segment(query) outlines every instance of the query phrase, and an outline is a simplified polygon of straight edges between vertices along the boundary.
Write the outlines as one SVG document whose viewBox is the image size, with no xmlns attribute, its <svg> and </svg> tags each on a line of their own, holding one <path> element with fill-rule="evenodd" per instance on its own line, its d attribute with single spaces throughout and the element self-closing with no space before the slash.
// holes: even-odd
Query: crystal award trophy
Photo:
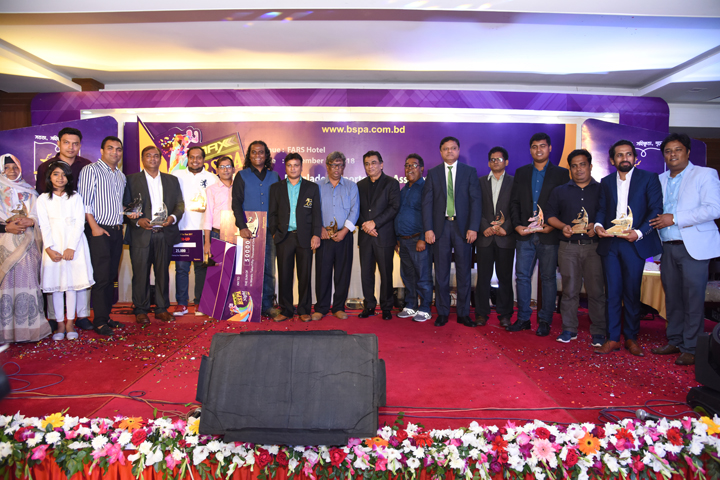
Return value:
<svg viewBox="0 0 720 480">
<path fill-rule="evenodd" d="M 138 193 L 137 197 L 128 205 L 124 209 L 122 213 L 124 215 L 128 215 L 133 214 L 142 213 L 142 198 L 140 193 Z"/>
<path fill-rule="evenodd" d="M 628 205 L 627 209 L 628 211 L 627 215 L 621 215 L 621 217 L 611 221 L 615 225 L 606 231 L 606 233 L 611 235 L 618 236 L 627 236 L 630 234 L 624 232 L 627 230 L 631 230 L 633 222 L 633 217 L 631 208 Z"/>
<path fill-rule="evenodd" d="M 577 218 L 572 221 L 573 224 L 572 229 L 572 234 L 587 234 L 588 222 L 588 213 L 583 206 L 582 209 L 578 214 Z"/>
<path fill-rule="evenodd" d="M 163 224 L 164 224 L 168 217 L 168 211 L 166 205 L 162 202 L 160 210 L 154 213 L 150 224 L 154 228 L 161 228 Z"/>
<path fill-rule="evenodd" d="M 537 207 L 537 211 L 535 211 L 533 217 L 528 219 L 530 223 L 526 228 L 525 231 L 531 233 L 535 232 L 542 231 L 544 227 L 544 217 L 543 212 L 539 204 Z"/>
<path fill-rule="evenodd" d="M 500 228 L 503 223 L 505 223 L 505 219 L 504 215 L 502 211 L 499 211 L 499 213 L 495 215 L 495 221 L 494 219 L 491 223 L 494 229 Z"/>
</svg>

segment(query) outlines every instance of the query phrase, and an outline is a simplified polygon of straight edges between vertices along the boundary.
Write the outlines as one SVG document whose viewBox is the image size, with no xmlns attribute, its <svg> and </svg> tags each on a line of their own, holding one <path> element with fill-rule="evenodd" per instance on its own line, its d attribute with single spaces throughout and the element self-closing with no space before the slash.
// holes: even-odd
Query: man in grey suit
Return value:
<svg viewBox="0 0 720 480">
<path fill-rule="evenodd" d="M 482 210 L 482 201 L 476 168 L 459 162 L 460 142 L 456 137 L 444 137 L 440 143 L 440 153 L 444 163 L 429 170 L 422 195 L 422 216 L 426 243 L 433 246 L 433 256 L 435 264 L 437 318 L 434 325 L 440 327 L 448 323 L 450 306 L 450 267 L 453 248 L 456 268 L 457 288 L 458 297 L 456 310 L 458 323 L 468 326 L 476 326 L 469 316 L 471 283 L 471 261 L 472 245 L 477 238 Z"/>
<path fill-rule="evenodd" d="M 155 318 L 166 323 L 175 319 L 167 310 L 169 306 L 169 266 L 172 246 L 180 242 L 180 234 L 177 224 L 184 212 L 183 196 L 177 178 L 171 175 L 159 172 L 159 168 L 162 158 L 158 149 L 153 146 L 143 148 L 142 155 L 143 171 L 128 176 L 123 203 L 127 206 L 140 196 L 142 200 L 142 215 L 139 219 L 128 220 L 124 242 L 130 245 L 130 255 L 133 272 L 132 285 L 132 294 L 136 322 L 141 325 L 148 325 L 150 321 L 147 314 L 150 310 L 149 272 L 152 265 L 155 276 Z M 159 223 L 152 219 L 160 218 L 157 214 L 164 211 L 164 206 L 168 217 Z"/>
<path fill-rule="evenodd" d="M 482 194 L 482 215 L 479 234 L 476 242 L 478 271 L 475 292 L 475 323 L 481 327 L 487 323 L 490 312 L 489 302 L 490 294 L 490 284 L 495 266 L 499 285 L 497 295 L 496 310 L 501 328 L 506 328 L 511 325 L 511 318 L 513 314 L 514 295 L 512 285 L 512 278 L 515 242 L 510 214 L 510 198 L 514 177 L 505 172 L 509 160 L 507 151 L 498 145 L 489 151 L 489 166 L 491 171 L 487 177 L 482 177 L 479 181 Z"/>
</svg>

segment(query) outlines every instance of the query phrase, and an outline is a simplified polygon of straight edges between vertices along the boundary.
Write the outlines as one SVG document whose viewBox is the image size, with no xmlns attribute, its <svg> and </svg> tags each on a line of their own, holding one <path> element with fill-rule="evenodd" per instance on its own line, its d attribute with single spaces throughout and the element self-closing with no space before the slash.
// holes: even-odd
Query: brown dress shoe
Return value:
<svg viewBox="0 0 720 480">
<path fill-rule="evenodd" d="M 136 323 L 137 323 L 141 325 L 149 325 L 151 322 L 147 314 L 141 313 L 143 314 L 136 314 Z"/>
<path fill-rule="evenodd" d="M 277 314 L 276 316 L 272 317 L 272 320 L 276 322 L 281 322 L 289 319 L 285 316 L 281 314 Z"/>
<path fill-rule="evenodd" d="M 347 319 L 348 317 L 347 313 L 343 311 L 338 311 L 333 314 L 336 318 L 343 320 Z"/>
<path fill-rule="evenodd" d="M 300 315 L 300 317 L 299 317 L 302 322 L 309 322 L 312 320 L 312 316 L 310 315 Z"/>
<path fill-rule="evenodd" d="M 484 326 L 487 324 L 488 318 L 484 316 L 480 315 L 475 317 L 475 325 L 478 326 Z"/>
<path fill-rule="evenodd" d="M 668 344 L 662 347 L 658 347 L 651 349 L 652 354 L 663 355 L 667 355 L 672 354 L 681 353 L 679 348 L 678 347 L 673 345 Z"/>
<path fill-rule="evenodd" d="M 614 351 L 620 350 L 621 346 L 620 342 L 608 340 L 599 348 L 595 348 L 594 353 L 601 354 L 606 354 L 610 353 Z"/>
<path fill-rule="evenodd" d="M 625 343 L 625 347 L 632 355 L 637 356 L 644 356 L 644 352 L 638 344 L 636 340 L 628 339 L 627 339 Z"/>
<path fill-rule="evenodd" d="M 166 322 L 170 322 L 175 320 L 174 316 L 168 312 L 166 310 L 165 312 L 157 313 L 155 314 L 155 318 L 161 321 Z"/>
<path fill-rule="evenodd" d="M 499 319 L 499 323 L 502 328 L 506 328 L 510 326 L 512 323 L 510 318 L 508 317 L 504 317 Z"/>
<path fill-rule="evenodd" d="M 683 353 L 676 359 L 675 364 L 678 365 L 694 365 L 695 363 L 695 355 L 688 353 Z"/>
<path fill-rule="evenodd" d="M 324 315 L 325 314 L 323 314 L 319 312 L 314 312 L 311 317 L 311 320 L 314 321 L 318 321 L 322 319 Z"/>
</svg>

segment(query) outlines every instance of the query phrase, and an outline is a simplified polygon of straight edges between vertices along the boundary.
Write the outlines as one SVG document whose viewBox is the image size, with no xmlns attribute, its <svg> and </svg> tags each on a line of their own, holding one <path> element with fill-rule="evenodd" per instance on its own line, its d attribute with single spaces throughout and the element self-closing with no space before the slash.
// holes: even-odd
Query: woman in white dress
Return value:
<svg viewBox="0 0 720 480">
<path fill-rule="evenodd" d="M 84 234 L 85 214 L 82 198 L 72 190 L 72 172 L 70 166 L 60 160 L 50 164 L 47 170 L 47 192 L 41 195 L 37 202 L 38 217 L 43 239 L 42 276 L 41 286 L 45 293 L 51 293 L 58 324 L 58 332 L 52 336 L 54 340 L 77 339 L 78 335 L 74 328 L 74 321 L 76 317 L 76 306 L 82 303 L 77 299 L 79 291 L 86 295 L 90 286 L 94 284 L 92 267 L 87 240 Z M 67 303 L 66 323 L 62 318 Z"/>
</svg>

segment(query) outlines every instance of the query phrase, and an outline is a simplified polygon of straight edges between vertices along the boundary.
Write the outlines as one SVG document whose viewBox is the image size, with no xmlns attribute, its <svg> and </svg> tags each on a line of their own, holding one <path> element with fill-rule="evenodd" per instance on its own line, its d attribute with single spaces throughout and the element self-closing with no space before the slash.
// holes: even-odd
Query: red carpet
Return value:
<svg viewBox="0 0 720 480">
<path fill-rule="evenodd" d="M 340 329 L 352 333 L 374 333 L 379 337 L 380 357 L 386 361 L 388 407 L 382 409 L 381 422 L 392 423 L 396 412 L 405 412 L 407 419 L 431 428 L 461 427 L 476 419 L 480 423 L 505 423 L 505 419 L 556 421 L 560 422 L 597 421 L 599 408 L 583 411 L 564 408 L 636 406 L 652 399 L 665 399 L 683 402 L 689 388 L 696 385 L 693 368 L 674 366 L 674 356 L 664 357 L 650 354 L 649 349 L 664 343 L 664 320 L 643 321 L 639 340 L 646 352 L 646 358 L 633 357 L 625 351 L 605 356 L 592 354 L 587 317 L 582 317 L 578 340 L 565 345 L 554 339 L 560 332 L 560 316 L 556 315 L 550 337 L 539 338 L 531 331 L 509 333 L 499 328 L 494 314 L 486 327 L 470 328 L 457 324 L 453 315 L 445 328 L 434 327 L 432 322 L 419 323 L 395 318 L 385 322 L 378 316 L 363 320 L 351 315 L 348 320 L 339 320 L 332 316 L 307 324 L 296 321 L 254 324 L 219 322 L 203 317 L 187 316 L 168 326 L 157 322 L 143 330 L 131 324 L 121 336 L 106 340 L 93 333 L 85 334 L 77 343 L 44 341 L 36 345 L 15 345 L 0 356 L 4 362 L 16 361 L 25 373 L 58 372 L 66 378 L 61 384 L 38 391 L 47 394 L 84 394 L 108 392 L 132 393 L 152 402 L 152 406 L 135 400 L 98 398 L 88 399 L 30 400 L 6 399 L 0 402 L 0 412 L 7 414 L 18 410 L 27 415 L 42 415 L 69 407 L 71 415 L 92 416 L 124 415 L 152 417 L 156 407 L 159 415 L 189 411 L 183 404 L 194 402 L 198 370 L 202 355 L 208 353 L 212 335 L 220 331 Z M 22 377 L 31 379 L 33 388 L 55 382 L 53 377 Z M 10 374 L 15 367 L 6 364 L 5 369 Z M 179 404 L 161 404 L 156 401 L 175 402 Z M 664 409 L 668 414 L 679 409 Z"/>
</svg>

